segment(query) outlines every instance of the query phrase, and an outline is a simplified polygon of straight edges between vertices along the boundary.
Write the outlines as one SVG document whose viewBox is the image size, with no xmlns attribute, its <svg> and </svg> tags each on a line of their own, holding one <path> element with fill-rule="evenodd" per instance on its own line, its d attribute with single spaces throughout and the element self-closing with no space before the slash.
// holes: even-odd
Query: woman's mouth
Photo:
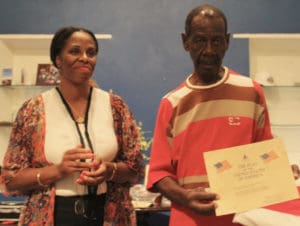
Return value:
<svg viewBox="0 0 300 226">
<path fill-rule="evenodd" d="M 84 72 L 91 72 L 91 68 L 86 66 L 80 66 L 76 68 L 79 69 L 77 70 Z"/>
</svg>

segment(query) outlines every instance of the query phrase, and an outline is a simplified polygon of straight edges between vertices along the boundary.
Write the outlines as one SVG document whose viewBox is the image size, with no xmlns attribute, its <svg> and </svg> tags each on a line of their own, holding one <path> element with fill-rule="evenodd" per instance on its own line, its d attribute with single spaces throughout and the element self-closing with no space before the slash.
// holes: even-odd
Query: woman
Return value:
<svg viewBox="0 0 300 226">
<path fill-rule="evenodd" d="M 142 168 L 142 160 L 138 138 L 138 131 L 132 115 L 123 100 L 118 96 L 104 91 L 91 85 L 90 80 L 95 67 L 98 50 L 98 44 L 94 34 L 87 29 L 74 27 L 64 27 L 56 32 L 52 41 L 50 51 L 50 56 L 53 63 L 59 70 L 61 77 L 61 82 L 59 86 L 25 102 L 19 111 L 13 127 L 9 145 L 4 160 L 2 179 L 9 193 L 28 196 L 25 207 L 20 216 L 20 225 L 117 225 L 135 225 L 135 217 L 134 210 L 130 201 L 129 188 L 137 180 Z"/>
</svg>

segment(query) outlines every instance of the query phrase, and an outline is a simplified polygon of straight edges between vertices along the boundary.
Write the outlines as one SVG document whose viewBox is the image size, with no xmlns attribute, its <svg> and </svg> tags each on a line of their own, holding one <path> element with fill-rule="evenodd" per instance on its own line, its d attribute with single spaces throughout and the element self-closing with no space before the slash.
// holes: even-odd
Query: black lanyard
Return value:
<svg viewBox="0 0 300 226">
<path fill-rule="evenodd" d="M 92 143 L 89 135 L 88 128 L 88 121 L 89 111 L 91 103 L 91 100 L 93 88 L 91 87 L 89 91 L 87 106 L 86 113 L 85 111 L 84 126 L 84 134 L 88 144 L 92 152 L 94 153 L 94 151 Z M 60 96 L 63 103 L 69 114 L 69 115 L 75 124 L 76 129 L 80 140 L 80 142 L 83 148 L 87 147 L 86 146 L 84 142 L 83 136 L 80 130 L 79 126 L 74 117 L 72 113 L 71 109 L 69 105 L 63 96 L 61 92 L 57 86 L 56 89 Z M 99 186 L 95 185 L 97 186 L 88 186 L 88 191 L 89 195 L 95 195 L 97 192 L 97 187 Z"/>
</svg>

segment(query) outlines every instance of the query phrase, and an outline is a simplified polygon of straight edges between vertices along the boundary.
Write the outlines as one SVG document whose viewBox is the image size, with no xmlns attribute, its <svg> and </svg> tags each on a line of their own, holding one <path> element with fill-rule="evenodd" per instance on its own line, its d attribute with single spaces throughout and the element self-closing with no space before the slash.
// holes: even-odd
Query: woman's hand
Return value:
<svg viewBox="0 0 300 226">
<path fill-rule="evenodd" d="M 86 161 L 86 160 L 95 158 L 94 157 L 94 155 L 91 150 L 85 149 L 80 146 L 82 145 L 78 145 L 78 146 L 65 152 L 61 163 L 57 166 L 59 172 L 61 176 L 65 176 L 75 172 L 82 172 L 87 171 L 91 168 L 93 167 L 93 163 L 89 162 Z"/>
<path fill-rule="evenodd" d="M 104 162 L 100 159 L 96 159 L 98 160 L 94 160 L 91 164 L 92 164 L 91 170 L 86 170 L 82 172 L 76 182 L 79 184 L 84 185 L 97 185 L 102 183 L 110 178 L 113 172 L 113 163 L 109 162 Z"/>
</svg>

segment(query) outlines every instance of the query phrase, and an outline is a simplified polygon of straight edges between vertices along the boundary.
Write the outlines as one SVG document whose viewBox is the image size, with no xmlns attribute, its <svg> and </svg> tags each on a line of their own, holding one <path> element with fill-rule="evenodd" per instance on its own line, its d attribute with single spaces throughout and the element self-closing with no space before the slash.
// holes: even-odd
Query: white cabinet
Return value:
<svg viewBox="0 0 300 226">
<path fill-rule="evenodd" d="M 6 150 L 11 129 L 11 125 L 18 109 L 25 100 L 40 93 L 40 92 L 50 88 L 46 86 L 35 86 L 38 63 L 39 64 L 49 64 L 51 61 L 49 55 L 50 45 L 53 35 L 49 34 L 2 34 L 0 37 L 0 79 L 2 76 L 2 70 L 5 68 L 11 68 L 13 73 L 12 86 L 2 86 L 0 81 L 0 159 L 0 166 L 2 162 L 3 155 Z M 96 39 L 111 39 L 113 35 L 109 34 L 96 34 Z M 21 75 L 22 70 L 26 72 L 26 77 L 25 84 L 22 84 Z"/>
<path fill-rule="evenodd" d="M 300 165 L 300 136 L 300 53 L 300 34 L 234 34 L 232 38 L 244 38 L 249 40 L 249 66 L 250 76 L 254 79 L 263 83 L 265 81 L 267 85 L 263 86 L 269 110 L 273 135 L 283 137 L 288 150 L 288 153 L 291 161 L 295 161 Z M 272 84 L 266 80 L 271 78 Z"/>
<path fill-rule="evenodd" d="M 274 85 L 281 86 L 288 86 L 299 85 L 300 83 L 299 68 L 300 70 L 300 34 L 234 34 L 232 38 L 244 38 L 249 39 L 249 55 L 250 75 L 255 79 L 259 76 L 264 74 L 272 76 L 274 80 Z"/>
</svg>

